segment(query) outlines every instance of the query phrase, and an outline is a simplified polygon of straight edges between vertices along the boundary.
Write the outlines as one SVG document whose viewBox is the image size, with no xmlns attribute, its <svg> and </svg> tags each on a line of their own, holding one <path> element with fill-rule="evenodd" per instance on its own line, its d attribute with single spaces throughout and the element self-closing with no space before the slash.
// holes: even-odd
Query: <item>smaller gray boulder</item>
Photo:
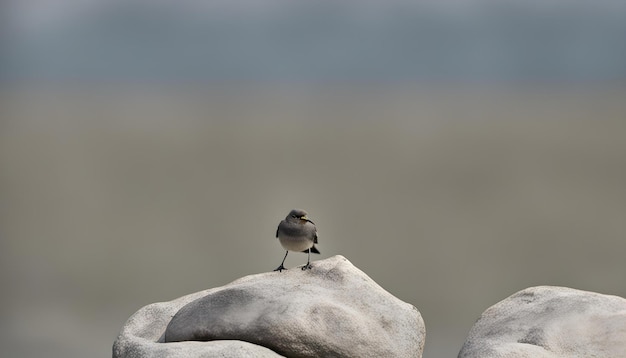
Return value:
<svg viewBox="0 0 626 358">
<path fill-rule="evenodd" d="M 227 285 L 186 296 L 170 302 L 153 304 L 142 308 L 127 321 L 113 347 L 113 358 L 168 357 L 284 357 L 422 357 L 426 329 L 421 316 L 415 307 L 394 297 L 342 256 L 335 256 L 324 260 L 312 262 L 313 269 L 303 271 L 297 268 L 281 272 L 271 272 L 243 277 Z"/>
<path fill-rule="evenodd" d="M 561 287 L 540 286 L 526 289 L 516 293 L 486 310 L 472 328 L 459 354 L 458 358 L 503 358 L 507 357 L 550 358 L 562 357 L 577 358 L 600 357 L 626 357 L 626 299 L 619 297 Z"/>
</svg>

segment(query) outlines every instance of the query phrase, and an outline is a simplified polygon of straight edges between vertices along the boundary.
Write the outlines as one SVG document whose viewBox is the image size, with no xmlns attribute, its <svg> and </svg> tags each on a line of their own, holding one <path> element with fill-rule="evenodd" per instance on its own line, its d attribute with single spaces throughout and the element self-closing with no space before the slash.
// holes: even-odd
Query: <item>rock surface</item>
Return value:
<svg viewBox="0 0 626 358">
<path fill-rule="evenodd" d="M 334 256 L 329 259 L 313 262 L 313 269 L 304 271 L 295 268 L 282 272 L 272 272 L 243 277 L 227 285 L 186 296 L 173 301 L 146 306 L 133 315 L 124 326 L 113 348 L 113 358 L 132 357 L 254 357 L 422 357 L 426 329 L 421 316 L 415 307 L 398 299 L 386 291 L 342 256 Z"/>
<path fill-rule="evenodd" d="M 561 287 L 540 286 L 526 289 L 514 294 L 486 310 L 472 328 L 458 358 L 530 357 L 537 358 L 568 357 L 572 358 L 603 357 L 626 357 L 626 299 L 619 297 Z"/>
<path fill-rule="evenodd" d="M 252 358 L 256 357 L 265 358 L 283 357 L 264 347 L 246 342 L 234 340 L 226 341 L 198 342 L 185 342 L 164 344 L 164 333 L 168 323 L 177 311 L 183 306 L 215 290 L 210 289 L 182 297 L 172 301 L 163 303 L 156 303 L 143 307 L 127 320 L 113 346 L 113 358 L 133 358 L 150 357 L 154 358 L 177 357 L 193 357 Z"/>
</svg>

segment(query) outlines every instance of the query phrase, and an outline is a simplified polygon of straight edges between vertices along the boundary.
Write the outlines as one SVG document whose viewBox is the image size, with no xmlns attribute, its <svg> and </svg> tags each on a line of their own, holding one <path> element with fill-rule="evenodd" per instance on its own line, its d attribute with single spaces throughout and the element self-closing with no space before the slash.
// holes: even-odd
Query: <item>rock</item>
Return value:
<svg viewBox="0 0 626 358">
<path fill-rule="evenodd" d="M 553 358 L 558 357 L 582 358 L 593 357 L 626 357 L 626 299 L 619 297 L 561 287 L 540 286 L 526 289 L 516 293 L 486 310 L 472 328 L 459 354 L 458 358 L 482 357 L 480 358 L 513 357 Z"/>
<path fill-rule="evenodd" d="M 177 357 L 193 357 L 252 358 L 256 357 L 265 358 L 283 357 L 268 349 L 251 343 L 234 340 L 227 341 L 164 343 L 164 333 L 168 323 L 180 307 L 215 290 L 211 289 L 185 296 L 169 302 L 152 304 L 142 308 L 128 319 L 121 331 L 113 346 L 113 358 L 131 358 L 150 357 L 154 358 Z"/>
<path fill-rule="evenodd" d="M 281 272 L 270 272 L 244 277 L 224 286 L 185 296 L 173 301 L 146 306 L 133 315 L 124 326 L 114 345 L 113 358 L 164 357 L 168 356 L 185 357 L 280 357 L 422 357 L 426 329 L 421 316 L 415 307 L 394 297 L 342 256 L 334 256 L 329 259 L 313 262 L 313 269 L 304 271 L 296 268 Z"/>
</svg>

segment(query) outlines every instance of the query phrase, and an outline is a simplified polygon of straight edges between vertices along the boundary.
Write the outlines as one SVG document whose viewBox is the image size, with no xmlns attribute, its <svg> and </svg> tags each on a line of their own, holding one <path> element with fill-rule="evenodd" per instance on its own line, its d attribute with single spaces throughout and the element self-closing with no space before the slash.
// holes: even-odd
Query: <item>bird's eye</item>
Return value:
<svg viewBox="0 0 626 358">
<path fill-rule="evenodd" d="M 297 218 L 297 216 L 296 215 L 292 215 L 291 214 L 292 218 Z"/>
</svg>

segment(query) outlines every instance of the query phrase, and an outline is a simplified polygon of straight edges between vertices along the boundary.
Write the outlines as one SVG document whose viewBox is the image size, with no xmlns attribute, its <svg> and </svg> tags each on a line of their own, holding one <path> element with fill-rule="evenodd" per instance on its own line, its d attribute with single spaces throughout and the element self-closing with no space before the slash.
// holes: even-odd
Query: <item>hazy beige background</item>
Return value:
<svg viewBox="0 0 626 358">
<path fill-rule="evenodd" d="M 120 327 L 131 314 L 144 305 L 227 283 L 244 275 L 269 271 L 279 264 L 284 252 L 274 237 L 276 225 L 293 206 L 306 209 L 319 228 L 320 259 L 341 253 L 394 295 L 417 306 L 426 321 L 427 332 L 425 358 L 455 357 L 474 320 L 489 306 L 520 289 L 535 285 L 559 285 L 626 296 L 626 91 L 622 88 L 457 88 L 337 87 L 301 88 L 297 86 L 206 89 L 129 87 L 70 87 L 23 90 L 16 88 L 0 93 L 0 267 L 1 299 L 0 342 L 6 357 L 107 357 Z M 306 255 L 291 254 L 286 263 L 289 267 L 305 263 Z"/>
</svg>

